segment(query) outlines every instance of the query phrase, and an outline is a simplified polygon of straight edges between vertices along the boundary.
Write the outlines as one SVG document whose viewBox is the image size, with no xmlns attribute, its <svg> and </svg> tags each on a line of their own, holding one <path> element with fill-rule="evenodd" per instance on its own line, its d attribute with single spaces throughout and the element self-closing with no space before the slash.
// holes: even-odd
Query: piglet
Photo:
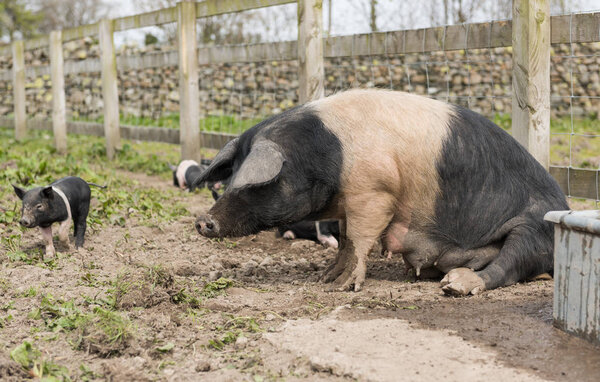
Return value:
<svg viewBox="0 0 600 382">
<path fill-rule="evenodd" d="M 20 222 L 22 226 L 29 228 L 39 227 L 45 243 L 47 256 L 54 256 L 55 252 L 52 239 L 52 230 L 51 225 L 56 222 L 60 223 L 58 234 L 60 242 L 69 247 L 68 230 L 72 220 L 74 224 L 75 247 L 79 248 L 83 245 L 86 228 L 86 219 L 88 214 L 91 194 L 89 184 L 101 188 L 107 187 L 87 182 L 78 177 L 69 176 L 58 180 L 45 187 L 38 187 L 27 191 L 13 184 L 16 195 L 22 200 L 22 216 Z"/>
<path fill-rule="evenodd" d="M 195 179 L 206 169 L 207 165 L 203 164 L 199 164 L 193 160 L 183 160 L 176 166 L 169 164 L 170 169 L 173 171 L 173 182 L 174 186 L 178 187 L 185 190 L 193 191 L 193 188 L 190 186 Z M 204 184 L 198 186 L 201 188 Z"/>
<path fill-rule="evenodd" d="M 309 220 L 304 220 L 297 223 L 278 227 L 277 235 L 287 240 L 301 239 L 305 239 L 320 243 L 326 247 L 330 247 L 336 249 L 338 248 L 338 242 L 340 234 L 340 230 L 338 221 L 334 220 L 315 221 Z"/>
<path fill-rule="evenodd" d="M 173 185 L 183 190 L 193 191 L 195 187 L 202 188 L 205 186 L 209 188 L 212 192 L 214 200 L 217 200 L 219 196 L 218 191 L 224 187 L 224 183 L 220 181 L 214 182 L 204 182 L 197 185 L 191 186 L 194 180 L 201 175 L 204 170 L 210 165 L 211 160 L 203 158 L 200 164 L 193 160 L 183 160 L 176 166 L 169 164 L 170 169 L 173 171 Z"/>
</svg>

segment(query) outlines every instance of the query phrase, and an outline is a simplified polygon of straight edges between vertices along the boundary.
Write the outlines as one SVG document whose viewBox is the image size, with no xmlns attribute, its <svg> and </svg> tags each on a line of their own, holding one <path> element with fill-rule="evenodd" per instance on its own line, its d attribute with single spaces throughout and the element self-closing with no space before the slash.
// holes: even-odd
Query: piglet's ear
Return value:
<svg viewBox="0 0 600 382">
<path fill-rule="evenodd" d="M 49 199 L 52 199 L 54 196 L 54 194 L 51 186 L 49 186 L 44 188 L 43 188 L 41 192 L 44 198 L 45 197 Z"/>
<path fill-rule="evenodd" d="M 15 193 L 19 198 L 20 199 L 22 200 L 24 195 L 25 195 L 26 191 L 26 190 L 17 186 L 13 184 L 12 186 L 13 186 Z"/>
<path fill-rule="evenodd" d="M 232 179 L 231 187 L 234 189 L 240 189 L 248 187 L 264 185 L 272 182 L 276 180 L 281 172 L 285 160 L 280 146 L 274 142 L 266 139 L 261 139 L 254 143 L 249 154 L 245 159 L 241 166 Z"/>
</svg>

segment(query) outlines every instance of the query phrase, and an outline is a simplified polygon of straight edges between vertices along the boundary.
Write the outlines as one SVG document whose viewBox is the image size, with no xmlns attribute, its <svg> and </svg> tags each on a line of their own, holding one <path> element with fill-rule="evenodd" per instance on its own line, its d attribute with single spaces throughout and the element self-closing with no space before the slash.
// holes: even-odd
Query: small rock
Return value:
<svg viewBox="0 0 600 382">
<path fill-rule="evenodd" d="M 249 341 L 247 337 L 243 336 L 239 336 L 236 340 L 234 347 L 238 350 L 244 349 L 247 345 Z"/>
<path fill-rule="evenodd" d="M 264 321 L 271 321 L 275 319 L 275 315 L 274 315 L 270 313 L 268 313 L 265 317 Z"/>
<path fill-rule="evenodd" d="M 197 364 L 195 368 L 196 372 L 207 372 L 211 370 L 211 364 L 206 360 L 200 360 Z"/>
<path fill-rule="evenodd" d="M 222 272 L 217 270 L 210 272 L 208 277 L 209 281 L 215 281 L 221 277 L 222 277 Z"/>
<path fill-rule="evenodd" d="M 273 264 L 273 258 L 269 256 L 267 256 L 260 262 L 260 266 L 263 267 L 267 267 Z"/>
<path fill-rule="evenodd" d="M 249 260 L 249 261 L 244 264 L 243 263 L 242 270 L 243 275 L 248 276 L 252 275 L 255 269 L 258 265 L 258 263 L 252 260 Z"/>
</svg>

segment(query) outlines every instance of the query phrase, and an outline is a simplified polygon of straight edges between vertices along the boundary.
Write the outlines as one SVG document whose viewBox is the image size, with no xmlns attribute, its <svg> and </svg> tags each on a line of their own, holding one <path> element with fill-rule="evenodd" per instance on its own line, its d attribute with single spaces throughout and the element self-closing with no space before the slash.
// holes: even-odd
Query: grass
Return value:
<svg viewBox="0 0 600 382">
<path fill-rule="evenodd" d="M 578 118 L 573 120 L 569 117 L 556 118 L 551 120 L 550 164 L 567 167 L 570 163 L 573 167 L 598 169 L 600 166 L 600 137 L 590 137 L 590 135 L 600 135 L 600 120 L 597 116 L 593 115 L 586 118 Z M 511 116 L 507 114 L 498 114 L 494 116 L 493 121 L 508 132 L 511 132 Z"/>
<path fill-rule="evenodd" d="M 199 130 L 207 132 L 229 133 L 238 134 L 250 128 L 265 118 L 259 118 L 241 119 L 235 116 L 226 115 L 220 116 L 208 116 L 199 121 Z M 162 115 L 157 118 L 144 117 L 131 115 L 120 115 L 120 125 L 156 127 L 179 129 L 179 112 Z M 73 119 L 78 121 L 103 123 L 103 116 L 94 119 L 79 117 Z"/>
</svg>

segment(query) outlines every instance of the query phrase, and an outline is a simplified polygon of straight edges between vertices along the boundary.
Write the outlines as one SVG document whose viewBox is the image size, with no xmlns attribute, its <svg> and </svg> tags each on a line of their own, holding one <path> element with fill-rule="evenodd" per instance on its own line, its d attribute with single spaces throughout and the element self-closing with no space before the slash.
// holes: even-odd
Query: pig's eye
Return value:
<svg viewBox="0 0 600 382">
<path fill-rule="evenodd" d="M 42 204 L 38 204 L 36 207 L 37 210 L 42 210 L 43 209 L 43 205 Z"/>
</svg>

